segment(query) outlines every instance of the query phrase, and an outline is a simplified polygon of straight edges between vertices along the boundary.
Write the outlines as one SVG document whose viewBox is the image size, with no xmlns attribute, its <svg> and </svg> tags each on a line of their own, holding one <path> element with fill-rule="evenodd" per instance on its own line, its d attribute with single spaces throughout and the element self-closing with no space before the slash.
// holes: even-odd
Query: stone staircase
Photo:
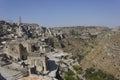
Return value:
<svg viewBox="0 0 120 80">
<path fill-rule="evenodd" d="M 19 74 L 13 75 L 13 80 L 17 80 L 23 77 L 23 74 L 21 73 L 17 73 Z"/>
</svg>

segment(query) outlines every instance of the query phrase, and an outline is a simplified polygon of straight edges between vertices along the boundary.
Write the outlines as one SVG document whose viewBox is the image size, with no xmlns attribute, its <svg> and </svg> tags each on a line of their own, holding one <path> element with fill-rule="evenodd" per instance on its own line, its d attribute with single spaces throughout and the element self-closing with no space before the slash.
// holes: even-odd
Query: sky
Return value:
<svg viewBox="0 0 120 80">
<path fill-rule="evenodd" d="M 0 0 L 0 20 L 3 20 L 16 22 L 21 15 L 22 19 L 22 22 L 33 23 L 37 23 L 42 26 L 51 27 L 56 27 L 73 26 L 100 26 L 115 27 L 120 26 L 120 0 Z"/>
</svg>

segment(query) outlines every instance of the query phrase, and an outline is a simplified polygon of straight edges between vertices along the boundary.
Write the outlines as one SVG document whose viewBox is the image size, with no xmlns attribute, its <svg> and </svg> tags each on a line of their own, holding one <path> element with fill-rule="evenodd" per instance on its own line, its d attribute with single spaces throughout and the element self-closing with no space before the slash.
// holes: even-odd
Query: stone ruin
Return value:
<svg viewBox="0 0 120 80">
<path fill-rule="evenodd" d="M 36 46 L 36 42 L 31 42 L 30 44 L 28 40 L 28 42 L 26 41 L 21 42 L 15 41 L 10 41 L 12 42 L 7 42 L 4 47 L 4 52 L 8 58 L 12 60 L 14 62 L 20 62 L 20 60 L 23 67 L 24 68 L 28 68 L 29 70 L 29 74 L 43 74 L 47 72 L 47 56 L 46 58 L 45 53 L 41 53 L 44 51 L 41 51 L 41 46 L 43 46 L 39 44 L 37 45 Z"/>
<path fill-rule="evenodd" d="M 40 54 L 38 54 L 33 56 L 29 56 L 28 59 L 27 64 L 29 64 L 29 71 L 31 75 L 31 73 L 42 74 L 46 74 L 47 72 L 47 57 L 42 53 Z"/>
<path fill-rule="evenodd" d="M 26 48 L 20 43 L 7 43 L 4 48 L 5 55 L 6 53 L 8 57 L 10 57 L 15 60 L 26 60 L 28 55 Z"/>
</svg>

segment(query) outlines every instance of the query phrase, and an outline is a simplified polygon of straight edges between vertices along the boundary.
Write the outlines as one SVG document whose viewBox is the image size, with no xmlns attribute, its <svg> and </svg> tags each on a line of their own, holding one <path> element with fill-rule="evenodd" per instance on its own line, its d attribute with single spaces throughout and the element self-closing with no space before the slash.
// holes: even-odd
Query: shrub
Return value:
<svg viewBox="0 0 120 80">
<path fill-rule="evenodd" d="M 68 76 L 74 75 L 74 72 L 72 70 L 68 70 L 68 72 L 66 72 L 66 75 L 70 75 Z"/>
<path fill-rule="evenodd" d="M 87 80 L 117 80 L 115 77 L 109 74 L 107 74 L 100 70 L 96 71 L 94 71 L 96 70 L 92 68 L 88 68 L 86 71 L 86 75 L 85 73 L 86 77 L 85 75 L 86 79 Z"/>
<path fill-rule="evenodd" d="M 65 75 L 65 80 L 76 80 L 73 76 Z"/>
<path fill-rule="evenodd" d="M 73 67 L 75 71 L 79 74 L 82 74 L 82 68 L 80 66 L 76 65 L 73 66 Z"/>
<path fill-rule="evenodd" d="M 73 71 L 72 70 L 68 70 L 68 72 L 65 72 L 65 77 L 64 75 L 65 80 L 75 80 L 74 75 L 75 75 Z"/>
</svg>

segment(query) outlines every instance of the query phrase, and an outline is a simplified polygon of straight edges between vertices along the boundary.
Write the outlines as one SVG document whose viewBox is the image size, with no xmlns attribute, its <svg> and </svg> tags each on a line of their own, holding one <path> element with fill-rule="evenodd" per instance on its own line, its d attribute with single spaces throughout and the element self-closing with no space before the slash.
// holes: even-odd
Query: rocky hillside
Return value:
<svg viewBox="0 0 120 80">
<path fill-rule="evenodd" d="M 81 64 L 83 68 L 86 68 L 93 67 L 97 69 L 100 69 L 115 76 L 115 77 L 120 79 L 120 32 L 118 31 L 112 31 L 103 36 L 103 39 L 96 45 L 94 49 L 92 49 L 92 51 L 82 60 Z"/>
<path fill-rule="evenodd" d="M 7 22 L 3 21 L 0 21 L 0 37 L 2 37 L 2 36 L 11 34 L 15 32 L 16 25 L 15 24 L 11 24 Z"/>
<path fill-rule="evenodd" d="M 112 30 L 106 27 L 95 27 L 91 26 L 87 27 L 81 26 L 77 26 L 75 27 L 66 27 L 58 28 L 54 28 L 51 30 L 58 31 L 62 31 L 62 34 L 65 36 L 61 38 L 63 39 L 55 38 L 53 38 L 54 47 L 57 48 L 64 50 L 66 52 L 73 53 L 71 54 L 77 55 L 75 54 L 82 55 L 80 54 L 84 55 L 88 54 L 95 46 L 103 37 L 103 35 L 107 34 L 105 33 L 110 31 Z"/>
<path fill-rule="evenodd" d="M 65 38 L 64 38 L 60 40 L 56 40 L 55 44 L 57 45 L 60 41 L 64 46 L 63 48 L 56 46 L 57 48 L 61 48 L 61 49 L 67 52 L 72 53 L 73 57 L 76 58 L 83 58 L 79 60 L 82 67 L 84 69 L 88 68 L 93 67 L 96 69 L 99 69 L 106 72 L 107 73 L 114 75 L 116 78 L 120 79 L 120 32 L 119 28 L 115 29 L 111 29 L 106 27 L 67 27 L 63 28 L 55 28 L 55 30 L 60 30 L 64 32 Z"/>
</svg>

